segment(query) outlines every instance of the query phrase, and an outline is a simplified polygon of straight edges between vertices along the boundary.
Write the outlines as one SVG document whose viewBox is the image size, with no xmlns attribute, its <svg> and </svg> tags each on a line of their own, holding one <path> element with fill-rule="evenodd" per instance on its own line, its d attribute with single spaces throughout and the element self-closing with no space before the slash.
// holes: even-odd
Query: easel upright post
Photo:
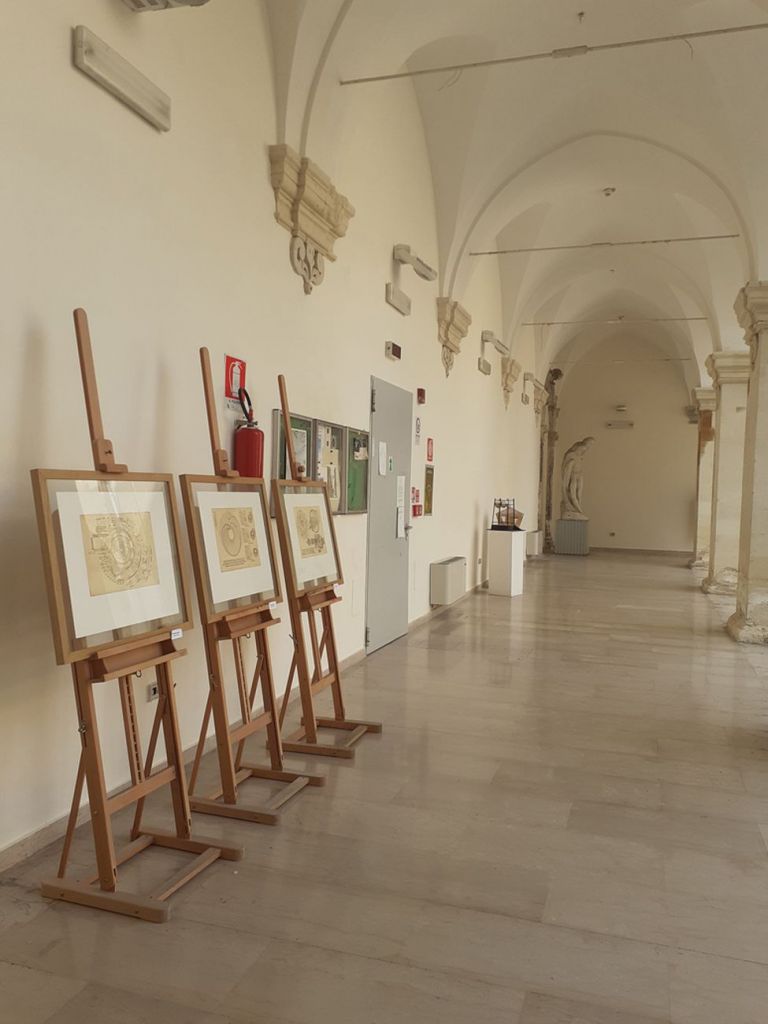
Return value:
<svg viewBox="0 0 768 1024">
<path fill-rule="evenodd" d="M 174 644 L 189 625 L 185 584 L 178 552 L 178 526 L 171 476 L 129 474 L 125 465 L 116 464 L 112 442 L 104 438 L 88 322 L 83 309 L 73 312 L 95 472 L 33 470 L 32 477 L 58 663 L 71 663 L 82 748 L 57 878 L 42 882 L 43 895 L 157 923 L 168 919 L 168 897 L 218 859 L 239 860 L 243 851 L 212 840 L 193 840 L 170 662 L 187 653 Z M 147 498 L 151 499 L 162 494 L 170 561 L 162 570 L 175 580 L 175 613 L 147 612 L 146 629 L 127 636 L 119 622 L 99 632 L 98 640 L 111 631 L 113 640 L 90 643 L 87 627 L 76 628 L 72 589 L 68 586 L 70 559 L 88 557 L 94 551 L 101 571 L 108 573 L 113 591 L 135 589 L 131 573 L 159 574 L 151 512 L 103 510 L 87 515 L 88 499 L 97 499 L 106 492 L 117 509 L 126 493 L 137 503 Z M 94 685 L 111 682 L 118 684 L 131 781 L 128 787 L 110 797 L 106 786 L 94 696 Z M 196 855 L 193 862 L 148 896 L 118 891 L 118 867 L 153 845 Z M 84 782 L 87 788 L 97 867 L 97 875 L 83 881 L 65 878 Z M 154 667 L 157 674 L 159 698 L 146 761 L 143 761 L 133 688 L 134 676 Z M 144 800 L 152 793 L 166 786 L 170 788 L 176 830 L 169 832 L 143 829 L 141 823 Z M 63 539 L 66 502 L 74 496 L 86 504 L 76 507 L 78 521 L 96 520 L 89 548 L 82 535 L 74 549 Z M 134 803 L 136 810 L 130 843 L 118 852 L 115 847 L 111 816 Z M 164 735 L 168 766 L 153 773 L 154 752 L 161 728 Z M 129 634 L 143 624 L 126 619 Z M 174 630 L 159 625 L 165 620 L 180 623 Z M 92 590 L 78 598 L 86 603 L 94 597 Z"/>
<path fill-rule="evenodd" d="M 272 825 L 279 823 L 279 808 L 308 785 L 323 786 L 325 777 L 291 771 L 284 766 L 267 629 L 281 621 L 272 614 L 280 595 L 266 505 L 263 480 L 243 477 L 229 466 L 228 456 L 221 446 L 208 348 L 200 348 L 200 360 L 214 471 L 214 477 L 182 476 L 182 490 L 192 550 L 199 605 L 204 625 L 209 690 L 190 780 L 191 807 L 194 811 Z M 220 786 L 203 797 L 196 795 L 200 767 L 211 715 L 214 723 L 220 779 Z M 249 778 L 284 783 L 263 805 L 254 808 L 241 805 L 239 786 Z M 236 680 L 240 722 L 231 725 L 225 687 L 226 678 L 219 645 L 231 644 Z M 246 739 L 265 730 L 270 760 L 269 767 L 243 761 Z M 249 545 L 253 545 L 251 562 L 272 568 L 265 592 L 253 593 L 249 587 L 256 585 L 247 567 Z M 249 685 L 243 647 L 250 635 L 254 640 L 256 661 Z M 233 563 L 242 563 L 242 568 L 221 567 L 221 547 L 231 554 Z M 217 502 L 231 510 L 214 509 L 209 497 L 215 493 Z M 255 701 L 260 692 L 264 711 L 255 714 Z M 244 533 L 243 523 L 251 524 Z M 229 599 L 219 600 L 225 592 Z"/>
<path fill-rule="evenodd" d="M 349 720 L 345 713 L 335 632 L 331 607 L 340 600 L 335 588 L 342 580 L 338 548 L 325 484 L 304 479 L 306 467 L 298 465 L 292 436 L 290 410 L 284 376 L 280 375 L 278 379 L 287 455 L 286 465 L 291 474 L 291 480 L 273 480 L 273 492 L 294 645 L 294 652 L 284 693 L 280 715 L 281 727 L 286 716 L 294 679 L 297 678 L 302 711 L 301 726 L 283 740 L 283 749 L 290 752 L 349 759 L 354 758 L 354 745 L 367 733 L 381 733 L 383 724 L 377 722 Z M 314 509 L 322 521 L 324 512 L 338 574 L 334 579 L 326 577 L 299 582 L 292 535 L 293 525 L 289 521 L 285 500 L 287 494 L 304 494 L 325 499 Z M 331 689 L 333 712 L 332 717 L 318 717 L 314 707 L 314 697 L 325 689 Z M 349 734 L 341 744 L 319 742 L 318 729 L 341 730 Z M 320 614 L 321 634 L 317 629 L 317 614 Z"/>
</svg>

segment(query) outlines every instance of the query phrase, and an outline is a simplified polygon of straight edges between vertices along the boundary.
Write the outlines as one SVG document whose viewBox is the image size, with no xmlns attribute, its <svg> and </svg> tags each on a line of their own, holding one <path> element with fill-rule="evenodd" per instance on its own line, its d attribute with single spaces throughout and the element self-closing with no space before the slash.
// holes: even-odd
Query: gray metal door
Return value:
<svg viewBox="0 0 768 1024">
<path fill-rule="evenodd" d="M 413 397 L 411 393 L 372 376 L 370 474 L 366 619 L 366 650 L 370 653 L 406 634 L 408 630 L 409 572 L 408 537 L 410 530 L 410 482 Z M 398 525 L 398 498 L 401 494 L 404 508 Z"/>
</svg>

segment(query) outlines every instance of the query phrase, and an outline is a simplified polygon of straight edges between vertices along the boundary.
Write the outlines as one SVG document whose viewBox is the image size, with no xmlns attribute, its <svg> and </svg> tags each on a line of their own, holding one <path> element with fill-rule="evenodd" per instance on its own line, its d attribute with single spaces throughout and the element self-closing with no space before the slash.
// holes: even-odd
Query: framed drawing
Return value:
<svg viewBox="0 0 768 1024">
<path fill-rule="evenodd" d="M 432 515 L 433 511 L 434 472 L 434 466 L 428 465 L 425 469 L 424 507 L 424 515 Z"/>
<path fill-rule="evenodd" d="M 57 661 L 61 664 L 77 661 L 124 641 L 162 636 L 172 630 L 191 627 L 183 569 L 179 556 L 178 518 L 171 476 L 33 470 L 32 479 L 44 563 Z"/>
<path fill-rule="evenodd" d="M 305 474 L 309 477 L 313 474 L 314 458 L 314 421 L 307 417 L 291 414 L 291 426 L 297 463 L 304 466 Z M 280 410 L 273 410 L 272 431 L 272 479 L 286 479 L 288 463 L 282 414 Z"/>
<path fill-rule="evenodd" d="M 344 511 L 346 494 L 345 453 L 345 428 L 339 425 L 316 420 L 314 425 L 315 451 L 312 473 L 314 479 L 326 483 L 327 487 L 331 512 L 335 514 Z"/>
<path fill-rule="evenodd" d="M 273 483 L 279 536 L 290 572 L 289 588 L 296 597 L 320 588 L 343 582 L 335 530 L 333 525 L 327 489 L 324 483 L 315 481 L 297 482 L 277 480 Z"/>
<path fill-rule="evenodd" d="M 265 485 L 263 481 L 244 478 L 223 479 L 216 476 L 195 476 L 185 475 L 180 478 L 190 539 L 194 549 L 194 563 L 201 611 L 207 622 L 213 622 L 233 611 L 267 604 L 281 599 L 271 532 L 268 519 Z"/>
<path fill-rule="evenodd" d="M 369 456 L 369 432 L 347 428 L 346 466 L 346 512 L 351 513 L 364 513 L 368 511 L 368 486 L 370 461 Z"/>
</svg>

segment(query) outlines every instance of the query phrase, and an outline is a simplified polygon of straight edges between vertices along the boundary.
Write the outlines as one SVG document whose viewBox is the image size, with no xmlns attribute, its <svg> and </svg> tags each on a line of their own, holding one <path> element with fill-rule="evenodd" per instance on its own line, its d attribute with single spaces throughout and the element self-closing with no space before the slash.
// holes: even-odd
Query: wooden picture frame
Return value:
<svg viewBox="0 0 768 1024">
<path fill-rule="evenodd" d="M 368 496 L 370 472 L 370 432 L 349 427 L 347 431 L 347 442 L 345 458 L 345 481 L 346 497 L 345 510 L 347 514 L 363 514 L 368 512 Z M 361 451 L 365 451 L 365 458 L 360 457 Z"/>
<path fill-rule="evenodd" d="M 190 542 L 193 547 L 193 561 L 200 611 L 205 623 L 215 623 L 235 613 L 240 614 L 282 601 L 282 596 L 270 519 L 265 482 L 261 479 L 241 477 L 223 478 L 219 476 L 197 475 L 181 475 L 181 485 Z M 229 595 L 219 593 L 210 572 L 216 561 L 211 546 L 214 523 L 205 523 L 204 517 L 211 509 L 201 509 L 200 495 L 220 495 L 235 496 L 239 494 L 256 513 L 257 519 L 255 526 L 257 540 L 256 548 L 264 571 L 257 574 L 249 571 L 248 565 L 241 571 L 231 571 L 232 583 L 236 585 L 239 577 L 246 573 L 245 586 L 236 591 L 234 585 Z M 268 586 L 261 587 L 256 575 L 270 577 Z"/>
<path fill-rule="evenodd" d="M 35 469 L 31 474 L 57 664 L 75 663 L 117 647 L 181 635 L 192 626 L 188 586 L 181 551 L 178 510 L 171 475 Z M 76 563 L 77 532 L 81 527 L 82 564 Z M 147 618 L 135 618 L 141 605 L 146 606 Z M 134 495 L 126 498 L 120 511 L 119 495 Z M 125 511 L 132 504 L 143 511 Z M 142 581 L 128 586 L 129 579 Z M 118 519 L 118 529 L 109 530 Z"/>
<path fill-rule="evenodd" d="M 344 582 L 336 534 L 326 486 L 324 482 L 308 480 L 304 481 L 274 480 L 273 485 L 274 502 L 281 546 L 284 553 L 284 564 L 287 576 L 286 585 L 294 599 Z M 298 553 L 301 549 L 302 539 L 298 532 L 299 528 L 297 513 L 302 510 L 297 502 L 286 500 L 302 496 L 308 497 L 307 507 L 311 510 L 325 508 L 326 518 L 317 523 L 323 548 L 322 552 L 308 556 L 302 561 Z M 318 568 L 331 571 L 321 571 L 315 576 L 307 575 L 313 557 L 322 558 Z"/>
<path fill-rule="evenodd" d="M 346 456 L 347 428 L 339 424 L 322 420 L 314 420 L 314 440 L 311 478 L 327 484 L 329 503 L 333 515 L 342 514 L 346 507 Z M 334 462 L 333 452 L 337 454 Z"/>
</svg>

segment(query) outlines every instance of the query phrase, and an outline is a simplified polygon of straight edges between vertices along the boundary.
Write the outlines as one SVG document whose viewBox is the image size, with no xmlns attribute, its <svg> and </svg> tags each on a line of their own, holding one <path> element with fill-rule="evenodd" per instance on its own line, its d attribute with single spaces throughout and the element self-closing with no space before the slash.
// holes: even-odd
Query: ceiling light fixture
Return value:
<svg viewBox="0 0 768 1024">
<path fill-rule="evenodd" d="M 705 242 L 720 240 L 734 240 L 740 238 L 740 234 L 728 234 L 667 238 L 659 239 L 608 241 L 603 241 L 575 244 L 480 251 L 470 251 L 469 256 L 509 255 L 605 248 L 634 247 L 657 245 L 666 245 L 682 243 Z"/>
<path fill-rule="evenodd" d="M 606 51 L 676 42 L 689 42 L 693 40 L 702 39 L 768 29 L 768 22 L 761 23 L 662 36 L 648 37 L 632 40 L 601 44 L 591 46 L 585 45 L 569 47 L 509 57 L 496 58 L 457 64 L 446 65 L 410 71 L 340 80 L 340 86 L 357 85 L 411 78 L 442 73 L 454 72 L 548 59 L 557 59 L 568 58 Z"/>
</svg>

